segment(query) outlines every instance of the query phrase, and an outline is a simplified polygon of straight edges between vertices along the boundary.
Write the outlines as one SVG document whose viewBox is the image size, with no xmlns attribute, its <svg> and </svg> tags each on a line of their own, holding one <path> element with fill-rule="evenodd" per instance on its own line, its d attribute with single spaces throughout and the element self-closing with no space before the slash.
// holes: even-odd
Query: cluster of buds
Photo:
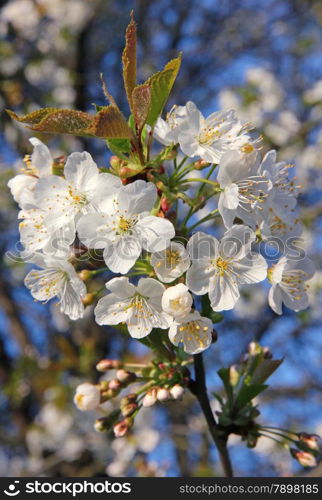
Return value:
<svg viewBox="0 0 322 500">
<path fill-rule="evenodd" d="M 302 432 L 297 435 L 299 439 L 294 443 L 297 445 L 297 449 L 292 447 L 290 450 L 292 457 L 296 459 L 303 467 L 313 467 L 317 465 L 316 459 L 320 454 L 320 437 L 316 434 L 309 434 Z"/>
<path fill-rule="evenodd" d="M 127 389 L 131 384 L 135 384 L 134 390 L 115 402 L 118 407 L 107 416 L 97 419 L 94 425 L 95 429 L 100 432 L 105 432 L 113 429 L 115 437 L 123 437 L 133 426 L 135 417 L 141 408 L 151 406 L 158 402 L 163 402 L 181 399 L 189 380 L 189 374 L 184 364 L 180 364 L 155 360 L 147 364 L 139 364 L 123 363 L 119 360 L 103 359 L 96 366 L 97 370 L 102 373 L 113 372 L 114 377 L 108 380 L 104 379 L 97 384 L 84 383 L 77 387 L 74 401 L 77 407 L 83 411 L 95 410 L 103 403 L 116 399 L 122 390 Z"/>
</svg>

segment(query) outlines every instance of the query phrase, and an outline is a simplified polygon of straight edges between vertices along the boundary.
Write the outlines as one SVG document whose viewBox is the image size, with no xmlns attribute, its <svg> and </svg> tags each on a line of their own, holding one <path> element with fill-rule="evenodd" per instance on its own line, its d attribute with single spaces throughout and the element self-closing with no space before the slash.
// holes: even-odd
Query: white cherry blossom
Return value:
<svg viewBox="0 0 322 500">
<path fill-rule="evenodd" d="M 56 296 L 59 299 L 60 311 L 68 315 L 70 319 L 75 320 L 82 317 L 84 312 L 84 306 L 81 299 L 86 295 L 86 286 L 78 276 L 73 266 L 68 261 L 39 253 L 35 254 L 31 262 L 42 268 L 38 270 L 34 269 L 29 272 L 24 280 L 25 284 L 31 291 L 32 296 L 37 300 L 47 302 Z"/>
<path fill-rule="evenodd" d="M 81 218 L 77 225 L 77 231 L 80 239 L 88 248 L 104 249 L 103 255 L 107 266 L 114 272 L 125 274 L 135 263 L 143 249 L 151 252 L 164 250 L 176 233 L 171 221 L 150 214 L 157 199 L 157 191 L 154 184 L 139 180 L 120 189 L 110 201 L 109 206 L 105 205 L 105 212 L 89 214 Z"/>
<path fill-rule="evenodd" d="M 255 234 L 249 227 L 241 225 L 235 225 L 228 230 L 220 241 L 210 235 L 200 232 L 193 234 L 188 243 L 188 248 L 192 262 L 191 267 L 187 270 L 186 283 L 191 291 L 198 295 L 209 294 L 211 305 L 214 311 L 219 311 L 232 309 L 239 298 L 239 286 L 243 284 L 257 283 L 265 279 L 267 274 L 267 264 L 264 258 L 259 254 L 251 252 L 251 244 L 255 239 Z"/>
<path fill-rule="evenodd" d="M 26 155 L 24 160 L 26 165 L 22 170 L 23 173 L 15 176 L 8 183 L 8 187 L 10 188 L 12 195 L 15 200 L 22 208 L 26 207 L 34 201 L 33 195 L 33 191 L 40 177 L 43 177 L 51 174 L 53 161 L 52 155 L 46 145 L 36 138 L 32 136 L 29 140 L 34 147 L 32 155 Z"/>
<path fill-rule="evenodd" d="M 105 203 L 122 185 L 120 178 L 108 173 L 100 173 L 99 169 L 89 153 L 85 152 L 80 153 L 76 152 L 71 154 L 67 160 L 64 169 L 64 178 L 54 175 L 47 176 L 39 180 L 35 188 L 35 199 L 37 206 L 47 212 L 46 219 L 47 224 L 51 224 L 57 228 L 62 227 L 70 222 L 74 222 L 76 217 L 84 214 L 97 211 L 101 203 Z"/>
<path fill-rule="evenodd" d="M 191 309 L 193 301 L 192 297 L 187 286 L 182 283 L 180 283 L 174 286 L 171 286 L 164 291 L 162 298 L 162 307 L 165 312 L 173 316 L 177 320 L 183 317 L 189 313 Z"/>
<path fill-rule="evenodd" d="M 30 259 L 32 253 L 42 250 L 47 254 L 52 254 L 56 256 L 65 255 L 69 253 L 68 247 L 73 243 L 75 236 L 75 231 L 74 224 L 71 222 L 66 225 L 62 228 L 57 229 L 53 226 L 46 223 L 46 212 L 37 208 L 30 208 L 27 210 L 21 210 L 19 213 L 18 218 L 23 220 L 19 223 L 20 240 L 24 248 L 24 259 Z"/>
<path fill-rule="evenodd" d="M 128 330 L 131 336 L 135 338 L 142 338 L 148 335 L 153 328 L 167 329 L 172 321 L 171 317 L 162 310 L 161 300 L 166 287 L 153 278 L 141 278 L 136 286 L 130 283 L 128 278 L 124 277 L 115 278 L 106 283 L 106 288 L 111 292 L 99 300 L 95 310 L 95 314 L 96 322 L 100 325 L 116 325 L 123 322 L 127 324 Z"/>
<path fill-rule="evenodd" d="M 300 311 L 308 307 L 308 298 L 306 281 L 312 278 L 315 270 L 312 262 L 308 257 L 298 261 L 289 258 L 284 255 L 278 262 L 269 269 L 268 276 L 272 286 L 269 292 L 269 304 L 275 313 L 281 315 L 282 313 L 282 304 L 294 311 Z"/>
<path fill-rule="evenodd" d="M 154 128 L 153 136 L 157 140 L 164 145 L 168 146 L 169 145 L 178 143 L 178 136 L 180 132 L 185 124 L 187 117 L 187 113 L 186 106 L 178 106 L 174 105 L 171 109 L 169 113 L 167 113 L 166 120 L 163 120 L 160 116 L 158 119 Z"/>
<path fill-rule="evenodd" d="M 211 320 L 206 317 L 202 317 L 198 311 L 191 312 L 184 317 L 176 320 L 172 323 L 169 329 L 169 338 L 172 343 L 177 346 L 181 343 L 183 343 L 184 351 L 190 354 L 196 354 L 202 352 L 210 346 L 212 341 L 212 335 L 213 325 Z"/>
<path fill-rule="evenodd" d="M 234 149 L 240 149 L 246 146 L 253 148 L 250 137 L 247 133 L 247 127 L 242 125 L 233 110 L 215 112 L 205 118 L 193 102 L 189 101 L 186 105 L 186 119 L 180 129 L 178 136 L 178 141 L 182 150 L 187 156 L 192 157 L 198 156 L 202 159 L 208 162 L 219 163 L 223 154 L 228 151 Z"/>
<path fill-rule="evenodd" d="M 171 282 L 182 275 L 187 270 L 190 265 L 190 260 L 188 251 L 185 248 L 183 244 L 174 241 L 173 240 L 165 250 L 158 252 L 152 253 L 151 258 L 151 263 L 157 276 L 160 281 L 167 283 Z"/>
<path fill-rule="evenodd" d="M 277 155 L 275 150 L 271 150 L 265 155 L 259 168 L 260 175 L 266 176 L 270 181 L 270 188 L 263 207 L 265 210 L 272 208 L 276 215 L 283 218 L 287 212 L 289 212 L 294 209 L 297 203 L 296 197 L 299 191 L 299 188 L 296 184 L 296 179 L 289 178 L 289 170 L 293 167 L 285 162 L 276 162 Z"/>
<path fill-rule="evenodd" d="M 261 210 L 261 206 L 266 196 L 270 186 L 270 182 L 265 175 L 259 173 L 260 158 L 258 154 L 252 157 L 252 162 L 242 161 L 240 154 L 236 151 L 231 151 L 223 155 L 219 166 L 217 178 L 222 190 L 218 203 L 218 209 L 223 219 L 225 225 L 228 229 L 233 225 L 235 217 L 239 217 L 245 223 L 255 228 L 257 212 Z"/>
<path fill-rule="evenodd" d="M 276 214 L 273 208 L 269 208 L 267 211 L 263 211 L 258 214 L 259 215 L 257 223 L 263 241 L 272 241 L 270 242 L 279 241 L 284 242 L 291 238 L 296 238 L 300 236 L 303 231 L 303 225 L 300 220 L 299 216 L 295 210 L 291 210 L 290 212 L 285 212 L 283 218 Z"/>
</svg>

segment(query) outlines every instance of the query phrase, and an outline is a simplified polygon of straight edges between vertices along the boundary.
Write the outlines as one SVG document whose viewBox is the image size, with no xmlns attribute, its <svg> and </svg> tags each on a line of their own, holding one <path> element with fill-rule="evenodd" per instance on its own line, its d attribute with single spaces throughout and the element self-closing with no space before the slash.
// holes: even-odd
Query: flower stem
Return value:
<svg viewBox="0 0 322 500">
<path fill-rule="evenodd" d="M 207 423 L 209 431 L 213 439 L 218 451 L 221 464 L 226 477 L 233 477 L 233 471 L 227 447 L 227 438 L 219 435 L 216 421 L 213 414 L 210 404 L 206 386 L 205 372 L 202 355 L 201 353 L 194 356 L 195 376 L 195 380 L 191 380 L 189 386 L 190 390 L 197 398 Z"/>
<path fill-rule="evenodd" d="M 192 231 L 194 228 L 210 219 L 219 215 L 219 213 L 218 209 L 215 209 L 206 216 L 199 220 L 195 223 L 189 227 L 187 227 L 187 231 L 188 233 Z"/>
</svg>

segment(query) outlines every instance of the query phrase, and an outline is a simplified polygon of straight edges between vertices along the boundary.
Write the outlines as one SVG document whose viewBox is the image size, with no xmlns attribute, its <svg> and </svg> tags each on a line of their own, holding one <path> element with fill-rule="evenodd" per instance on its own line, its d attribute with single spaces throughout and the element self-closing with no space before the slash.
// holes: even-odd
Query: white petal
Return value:
<svg viewBox="0 0 322 500">
<path fill-rule="evenodd" d="M 189 289 L 193 292 L 198 295 L 202 295 L 208 292 L 211 278 L 215 270 L 209 268 L 210 266 L 206 267 L 203 262 L 199 263 L 195 261 L 187 271 L 186 276 L 186 283 Z"/>
<path fill-rule="evenodd" d="M 96 249 L 101 249 L 105 247 L 113 236 L 115 232 L 112 232 L 112 222 L 111 218 L 107 215 L 99 213 L 93 213 L 82 216 L 78 221 L 76 227 L 79 239 L 83 244 L 89 248 Z"/>
<path fill-rule="evenodd" d="M 123 212 L 127 210 L 129 214 L 139 214 L 143 212 L 150 212 L 155 204 L 157 197 L 157 190 L 154 184 L 150 182 L 146 182 L 142 180 L 137 180 L 132 183 L 122 187 L 119 192 L 117 198 L 120 211 Z"/>
<path fill-rule="evenodd" d="M 29 139 L 34 148 L 33 152 L 31 156 L 31 165 L 36 168 L 40 176 L 48 175 L 51 174 L 52 167 L 53 161 L 51 154 L 47 146 L 38 139 L 34 137 Z"/>
<path fill-rule="evenodd" d="M 218 210 L 223 220 L 224 224 L 226 228 L 230 228 L 233 224 L 236 216 L 236 209 L 233 209 L 227 208 L 226 204 L 225 195 L 224 193 L 221 193 L 219 197 L 218 204 Z"/>
<path fill-rule="evenodd" d="M 155 252 L 163 250 L 169 246 L 170 241 L 175 235 L 175 230 L 173 224 L 169 220 L 154 216 L 147 216 L 138 221 L 135 227 L 135 233 L 139 238 L 143 248 L 151 252 Z"/>
<path fill-rule="evenodd" d="M 140 294 L 146 297 L 159 297 L 160 299 L 160 305 L 161 303 L 161 298 L 165 290 L 165 288 L 163 284 L 156 280 L 152 278 L 141 278 L 138 283 L 137 289 Z"/>
<path fill-rule="evenodd" d="M 220 242 L 219 251 L 220 255 L 224 258 L 234 258 L 234 260 L 242 258 L 250 252 L 252 242 L 255 241 L 256 237 L 255 233 L 248 226 L 235 224 L 231 227 L 224 235 Z"/>
<path fill-rule="evenodd" d="M 117 277 L 108 281 L 105 285 L 107 289 L 111 292 L 117 297 L 124 300 L 134 296 L 136 292 L 136 287 L 132 284 L 130 283 L 128 278 L 126 277 Z"/>
<path fill-rule="evenodd" d="M 233 263 L 233 268 L 236 273 L 238 273 L 238 279 L 239 283 L 246 284 L 257 283 L 263 281 L 267 276 L 267 263 L 263 256 L 259 254 L 253 254 L 255 255 L 250 255 L 240 260 Z"/>
<path fill-rule="evenodd" d="M 126 322 L 130 315 L 130 309 L 126 307 L 129 305 L 129 301 L 127 302 L 119 298 L 115 294 L 111 293 L 111 294 L 101 298 L 98 302 L 94 312 L 96 322 L 100 325 L 115 325 L 124 322 Z"/>
<path fill-rule="evenodd" d="M 282 295 L 280 287 L 278 285 L 274 285 L 270 288 L 268 296 L 268 301 L 269 305 L 276 314 L 281 315 L 282 313 Z"/>
<path fill-rule="evenodd" d="M 34 177 L 29 175 L 19 174 L 9 180 L 8 185 L 9 188 L 15 201 L 20 204 L 22 203 L 22 198 L 26 190 L 32 190 L 35 186 L 38 180 L 38 179 Z"/>
<path fill-rule="evenodd" d="M 72 320 L 76 320 L 83 317 L 84 311 L 84 306 L 79 295 L 77 291 L 71 282 L 66 281 L 66 285 L 63 293 L 60 299 L 60 308 L 61 312 L 65 313 Z"/>
<path fill-rule="evenodd" d="M 187 245 L 187 249 L 189 253 L 192 260 L 202 259 L 203 258 L 208 259 L 216 257 L 218 253 L 218 248 L 219 244 L 218 240 L 214 237 L 208 234 L 201 232 L 197 232 L 190 238 Z"/>
<path fill-rule="evenodd" d="M 240 296 L 237 284 L 234 280 L 230 279 L 225 275 L 223 276 L 218 276 L 214 282 L 209 292 L 209 297 L 211 304 L 212 309 L 215 311 L 232 310 Z"/>
<path fill-rule="evenodd" d="M 84 192 L 88 191 L 92 191 L 96 188 L 98 181 L 99 170 L 96 164 L 89 153 L 84 151 L 83 153 L 75 152 L 68 156 L 64 169 L 64 174 L 67 181 L 74 187 Z"/>
<path fill-rule="evenodd" d="M 133 266 L 140 255 L 142 250 L 140 243 L 137 238 L 130 236 L 121 236 L 118 241 L 114 243 L 107 244 L 104 250 L 103 256 L 106 263 L 110 270 L 116 273 L 126 274 Z"/>
</svg>

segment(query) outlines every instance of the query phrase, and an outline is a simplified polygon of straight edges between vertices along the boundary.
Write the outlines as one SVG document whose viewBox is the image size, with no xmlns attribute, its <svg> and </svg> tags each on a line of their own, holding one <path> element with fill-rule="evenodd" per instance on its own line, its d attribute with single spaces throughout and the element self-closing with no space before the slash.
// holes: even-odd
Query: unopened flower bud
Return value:
<svg viewBox="0 0 322 500">
<path fill-rule="evenodd" d="M 176 400 L 180 399 L 182 398 L 185 391 L 183 387 L 181 385 L 177 384 L 170 389 L 170 393 L 172 397 Z"/>
<path fill-rule="evenodd" d="M 118 390 L 122 387 L 122 383 L 117 379 L 112 379 L 109 383 L 109 389 L 114 390 Z"/>
<path fill-rule="evenodd" d="M 114 169 L 118 169 L 122 161 L 120 158 L 114 155 L 110 158 L 110 166 Z"/>
<path fill-rule="evenodd" d="M 129 404 L 136 403 L 137 399 L 137 394 L 133 393 L 131 393 L 121 399 L 120 402 L 120 407 L 121 409 Z"/>
<path fill-rule="evenodd" d="M 196 170 L 201 170 L 209 166 L 210 164 L 211 163 L 204 161 L 206 160 L 199 160 L 195 162 L 195 166 L 194 164 Z"/>
<path fill-rule="evenodd" d="M 92 274 L 92 271 L 85 269 L 78 273 L 79 278 L 83 281 L 86 281 L 91 278 Z"/>
<path fill-rule="evenodd" d="M 113 430 L 116 438 L 117 437 L 123 437 L 129 430 L 133 425 L 133 420 L 130 418 L 125 418 L 125 419 L 119 422 L 115 425 L 114 424 Z"/>
<path fill-rule="evenodd" d="M 95 298 L 94 294 L 90 293 L 87 293 L 82 299 L 84 306 L 88 306 L 92 304 L 95 300 Z"/>
<path fill-rule="evenodd" d="M 270 347 L 263 347 L 263 354 L 265 359 L 272 359 L 273 355 L 270 349 L 268 348 Z"/>
<path fill-rule="evenodd" d="M 165 184 L 161 181 L 158 181 L 156 184 L 157 189 L 161 191 L 164 191 L 166 188 Z"/>
<path fill-rule="evenodd" d="M 170 199 L 166 197 L 162 197 L 161 201 L 160 206 L 163 212 L 167 212 L 171 207 L 173 203 L 174 202 Z"/>
<path fill-rule="evenodd" d="M 168 390 L 164 388 L 160 388 L 162 389 L 158 389 L 157 393 L 157 397 L 158 401 L 163 402 L 168 401 L 170 398 L 170 394 Z"/>
<path fill-rule="evenodd" d="M 239 380 L 240 376 L 238 371 L 236 367 L 236 365 L 231 365 L 229 369 L 229 381 L 232 386 L 236 386 Z"/>
<path fill-rule="evenodd" d="M 105 402 L 111 399 L 112 399 L 118 395 L 119 391 L 120 390 L 112 389 L 105 389 L 101 394 L 102 403 L 103 402 Z"/>
<path fill-rule="evenodd" d="M 313 467 L 317 465 L 316 459 L 315 458 L 311 453 L 297 450 L 295 449 L 291 449 L 290 451 L 293 457 L 294 458 L 304 467 Z"/>
<path fill-rule="evenodd" d="M 103 417 L 96 420 L 94 424 L 94 427 L 97 432 L 104 432 L 109 431 L 119 417 L 120 413 L 119 409 L 112 411 L 107 417 Z"/>
<path fill-rule="evenodd" d="M 133 415 L 133 414 L 138 408 L 138 404 L 133 402 L 121 407 L 123 408 L 120 410 L 122 411 L 122 415 L 125 417 L 129 417 Z"/>
<path fill-rule="evenodd" d="M 312 450 L 317 451 L 319 450 L 319 442 L 320 438 L 318 435 L 314 434 L 301 433 L 297 436 L 299 437 L 300 444 L 303 444 L 308 448 Z"/>
<path fill-rule="evenodd" d="M 121 369 L 117 371 L 116 376 L 117 379 L 124 384 L 128 384 L 134 382 L 136 379 L 137 378 L 135 373 L 122 369 Z"/>
<path fill-rule="evenodd" d="M 156 403 L 157 399 L 157 393 L 156 389 L 151 389 L 153 390 L 148 391 L 144 397 L 142 401 L 142 403 L 144 407 L 148 407 L 152 406 Z"/>
<path fill-rule="evenodd" d="M 95 410 L 99 406 L 101 398 L 101 393 L 99 387 L 95 385 L 88 383 L 83 383 L 76 388 L 76 392 L 74 398 L 74 402 L 78 409 L 84 411 L 88 411 Z"/>
<path fill-rule="evenodd" d="M 104 359 L 97 363 L 96 368 L 99 372 L 105 372 L 109 370 L 116 369 L 121 369 L 123 365 L 119 360 Z"/>
</svg>

